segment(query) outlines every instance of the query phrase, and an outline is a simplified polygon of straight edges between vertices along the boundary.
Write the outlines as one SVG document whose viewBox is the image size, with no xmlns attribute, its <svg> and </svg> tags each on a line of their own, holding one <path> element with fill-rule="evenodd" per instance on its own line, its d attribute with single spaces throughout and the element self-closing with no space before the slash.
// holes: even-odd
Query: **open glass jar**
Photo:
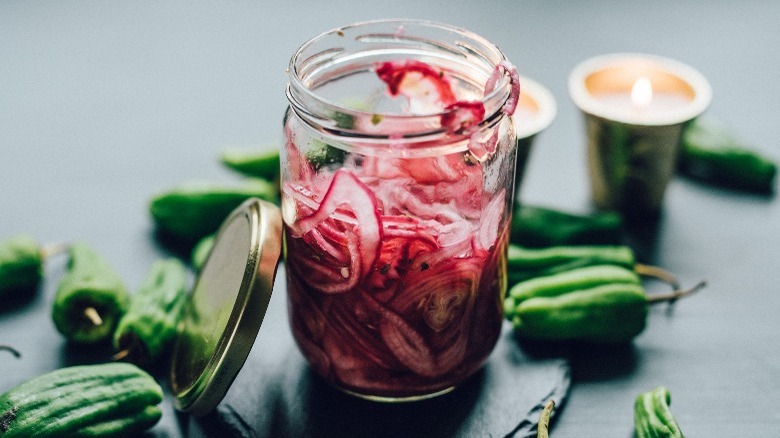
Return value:
<svg viewBox="0 0 780 438">
<path fill-rule="evenodd" d="M 506 288 L 506 256 L 516 154 L 515 131 L 511 117 L 519 94 L 518 74 L 497 47 L 475 34 L 451 26 L 422 21 L 370 21 L 333 30 L 307 41 L 293 56 L 289 65 L 287 94 L 290 104 L 284 118 L 284 145 L 282 149 L 282 211 L 285 233 L 285 256 L 290 324 L 297 344 L 315 372 L 340 389 L 368 399 L 394 401 L 427 398 L 450 390 L 482 366 L 498 340 L 502 321 L 502 303 Z"/>
</svg>

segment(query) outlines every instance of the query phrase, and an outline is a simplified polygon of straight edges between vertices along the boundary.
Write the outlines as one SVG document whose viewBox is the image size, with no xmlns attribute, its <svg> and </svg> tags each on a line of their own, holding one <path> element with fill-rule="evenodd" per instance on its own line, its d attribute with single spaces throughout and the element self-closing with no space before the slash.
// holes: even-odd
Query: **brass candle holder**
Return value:
<svg viewBox="0 0 780 438">
<path fill-rule="evenodd" d="M 605 55 L 589 59 L 576 66 L 569 78 L 569 90 L 571 98 L 582 113 L 586 124 L 588 160 L 592 199 L 597 208 L 618 211 L 629 217 L 643 217 L 658 213 L 662 205 L 664 194 L 675 169 L 684 125 L 702 113 L 710 103 L 712 93 L 709 83 L 703 75 L 688 65 L 666 58 L 650 55 L 629 53 Z"/>
</svg>

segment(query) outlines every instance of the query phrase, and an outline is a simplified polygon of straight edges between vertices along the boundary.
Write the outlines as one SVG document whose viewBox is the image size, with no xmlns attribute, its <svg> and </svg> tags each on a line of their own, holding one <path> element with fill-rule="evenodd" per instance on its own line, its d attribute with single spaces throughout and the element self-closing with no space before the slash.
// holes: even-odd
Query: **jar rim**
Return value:
<svg viewBox="0 0 780 438">
<path fill-rule="evenodd" d="M 367 111 L 334 101 L 318 93 L 317 85 L 312 86 L 307 76 L 311 74 L 311 65 L 320 66 L 345 53 L 345 47 L 332 47 L 310 54 L 306 52 L 331 38 L 344 39 L 346 43 L 380 41 L 427 45 L 431 52 L 437 50 L 459 58 L 461 62 L 481 71 L 487 78 L 500 63 L 508 61 L 505 54 L 494 44 L 478 34 L 462 28 L 430 20 L 397 18 L 361 21 L 328 30 L 304 42 L 291 57 L 287 71 L 288 81 L 286 93 L 292 109 L 310 124 L 323 129 L 331 134 L 354 137 L 384 139 L 402 137 L 407 140 L 449 133 L 438 123 L 442 118 L 454 115 L 456 108 L 444 109 L 435 112 L 406 114 L 395 112 Z M 485 114 L 478 124 L 480 129 L 496 125 L 503 114 L 501 110 L 511 95 L 511 82 L 508 75 L 502 75 L 494 88 L 479 99 L 470 100 L 484 104 Z M 390 127 L 387 132 L 374 134 L 352 129 L 331 120 L 335 114 L 347 119 L 379 117 Z M 454 41 L 448 42 L 426 39 L 407 32 L 411 30 L 426 30 L 456 37 Z M 368 32 L 373 28 L 396 29 L 395 33 Z M 409 129 L 411 120 L 415 121 L 415 129 Z M 410 54 L 421 54 L 410 50 Z"/>
</svg>

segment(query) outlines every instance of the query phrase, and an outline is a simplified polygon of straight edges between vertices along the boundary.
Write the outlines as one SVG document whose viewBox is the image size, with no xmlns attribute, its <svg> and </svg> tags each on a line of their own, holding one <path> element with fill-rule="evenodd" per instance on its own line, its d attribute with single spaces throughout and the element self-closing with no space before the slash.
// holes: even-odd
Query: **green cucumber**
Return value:
<svg viewBox="0 0 780 438">
<path fill-rule="evenodd" d="M 139 426 L 149 428 L 160 418 L 158 410 L 148 408 L 162 402 L 163 394 L 162 389 L 151 376 L 136 366 L 128 363 L 109 363 L 97 365 L 75 366 L 61 369 L 45 374 L 23 383 L 0 395 L 0 438 L 29 437 L 58 437 L 76 435 L 97 437 L 108 436 L 126 436 L 139 430 Z"/>
</svg>

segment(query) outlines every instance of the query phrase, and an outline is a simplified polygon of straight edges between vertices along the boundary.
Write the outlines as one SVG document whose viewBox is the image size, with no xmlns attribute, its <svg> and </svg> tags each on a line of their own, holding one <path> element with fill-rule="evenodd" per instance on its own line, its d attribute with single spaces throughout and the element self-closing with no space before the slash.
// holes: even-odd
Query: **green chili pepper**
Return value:
<svg viewBox="0 0 780 438">
<path fill-rule="evenodd" d="M 213 247 L 215 240 L 215 235 L 212 234 L 201 239 L 195 246 L 192 251 L 190 259 L 191 259 L 191 264 L 196 271 L 199 271 L 205 263 Z"/>
<path fill-rule="evenodd" d="M 161 418 L 161 411 L 157 406 L 162 400 L 163 391 L 150 375 L 132 364 L 120 363 L 104 364 L 63 368 L 40 376 L 19 385 L 0 396 L 0 438 L 29 437 L 41 438 L 69 436 L 88 437 L 105 437 L 134 436 L 153 426 Z"/>
<path fill-rule="evenodd" d="M 318 140 L 312 140 L 311 143 L 310 148 L 306 153 L 306 157 L 314 170 L 317 171 L 323 167 L 328 167 L 331 165 L 339 165 L 343 163 L 348 152 Z"/>
<path fill-rule="evenodd" d="M 508 248 L 507 267 L 510 286 L 529 279 L 558 273 L 587 266 L 608 264 L 621 266 L 632 269 L 636 264 L 633 250 L 627 246 L 559 246 L 544 248 L 527 248 L 511 243 Z"/>
<path fill-rule="evenodd" d="M 659 387 L 651 391 L 639 394 L 636 398 L 634 406 L 634 425 L 637 438 L 685 438 L 679 427 L 672 414 L 669 406 L 671 401 L 670 391 L 664 387 Z"/>
<path fill-rule="evenodd" d="M 536 278 L 521 282 L 511 288 L 504 302 L 504 315 L 512 322 L 517 334 L 527 339 L 567 340 L 583 340 L 595 342 L 627 342 L 644 330 L 649 304 L 659 302 L 675 300 L 692 293 L 703 286 L 703 282 L 688 290 L 677 290 L 669 294 L 647 295 L 637 273 L 622 267 L 610 265 L 599 265 L 572 270 L 549 276 Z"/>
<path fill-rule="evenodd" d="M 272 202 L 277 200 L 277 192 L 272 183 L 262 179 L 254 179 L 244 185 L 230 187 L 203 183 L 184 185 L 153 197 L 150 204 L 150 213 L 158 229 L 164 233 L 186 242 L 194 243 L 198 240 L 216 231 L 224 219 L 237 207 L 247 199 L 255 197 Z"/>
<path fill-rule="evenodd" d="M 721 124 L 713 119 L 695 121 L 685 128 L 682 140 L 682 147 L 679 162 L 679 172 L 694 179 L 720 186 L 758 193 L 772 193 L 774 189 L 774 182 L 777 172 L 777 164 L 770 159 L 752 150 L 738 139 Z"/>
<path fill-rule="evenodd" d="M 220 162 L 229 168 L 250 177 L 260 178 L 278 183 L 280 175 L 280 154 L 278 150 L 266 151 L 260 151 L 247 149 L 229 148 L 223 150 L 220 155 Z"/>
<path fill-rule="evenodd" d="M 24 235 L 20 235 L 0 241 L 0 303 L 12 298 L 20 298 L 24 295 L 28 295 L 37 290 L 43 275 L 42 265 L 43 261 L 43 254 L 37 242 L 31 237 Z"/>
<path fill-rule="evenodd" d="M 603 245 L 589 245 L 559 246 L 543 248 L 526 248 L 511 243 L 508 248 L 508 282 L 510 287 L 519 282 L 539 277 L 552 275 L 579 268 L 597 265 L 613 265 L 633 269 L 637 274 L 656 278 L 667 283 L 675 289 L 681 288 L 677 279 L 672 273 L 658 267 L 636 262 L 636 258 L 632 249 L 627 246 Z"/>
<path fill-rule="evenodd" d="M 69 340 L 80 343 L 96 343 L 110 339 L 117 323 L 124 312 L 129 300 L 129 295 L 121 279 L 105 258 L 85 243 L 77 242 L 69 247 L 69 259 L 66 273 L 60 280 L 53 304 L 52 315 L 57 330 Z"/>
<path fill-rule="evenodd" d="M 618 283 L 603 285 L 587 289 L 570 292 L 559 296 L 530 298 L 521 302 L 514 310 L 512 320 L 515 330 L 521 337 L 531 339 L 562 340 L 585 340 L 595 342 L 627 342 L 644 330 L 647 312 L 647 303 L 643 286 L 637 284 Z"/>
<path fill-rule="evenodd" d="M 619 214 L 614 212 L 599 212 L 587 215 L 581 215 L 544 207 L 525 205 L 519 202 L 514 210 L 511 222 L 510 239 L 512 243 L 532 248 L 555 246 L 584 245 L 616 245 L 621 243 L 622 237 L 622 220 Z"/>
<path fill-rule="evenodd" d="M 639 276 L 634 272 L 621 266 L 609 265 L 595 265 L 562 272 L 558 274 L 534 278 L 518 283 L 509 290 L 508 297 L 518 302 L 532 297 L 547 297 L 560 295 L 572 291 L 606 284 L 617 283 L 642 284 Z"/>
<path fill-rule="evenodd" d="M 147 365 L 157 363 L 169 348 L 175 338 L 178 321 L 187 298 L 188 284 L 186 268 L 179 260 L 171 258 L 153 263 L 150 271 L 138 291 L 131 299 L 127 310 L 118 323 L 113 339 L 114 347 L 118 352 L 114 359 L 124 359 L 140 365 Z"/>
</svg>

